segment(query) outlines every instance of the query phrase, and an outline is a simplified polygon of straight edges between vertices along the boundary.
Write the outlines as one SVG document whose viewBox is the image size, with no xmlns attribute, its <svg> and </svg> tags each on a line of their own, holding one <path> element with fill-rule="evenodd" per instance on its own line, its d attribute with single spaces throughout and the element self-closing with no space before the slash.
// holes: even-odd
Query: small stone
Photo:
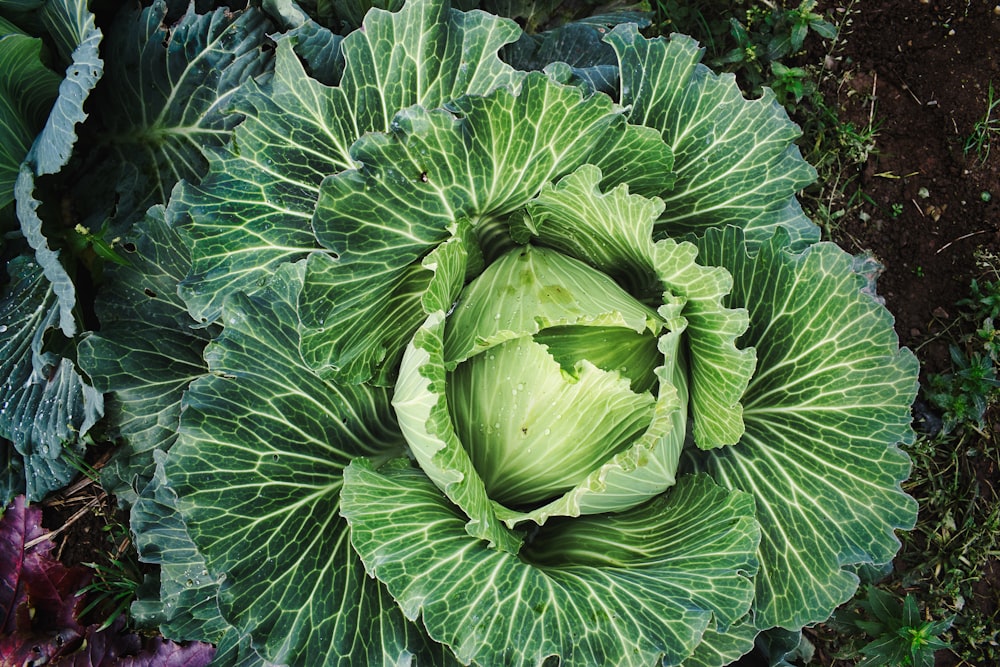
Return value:
<svg viewBox="0 0 1000 667">
<path fill-rule="evenodd" d="M 939 306 L 932 311 L 932 315 L 937 318 L 943 320 L 950 319 L 950 315 L 943 307 Z"/>
</svg>

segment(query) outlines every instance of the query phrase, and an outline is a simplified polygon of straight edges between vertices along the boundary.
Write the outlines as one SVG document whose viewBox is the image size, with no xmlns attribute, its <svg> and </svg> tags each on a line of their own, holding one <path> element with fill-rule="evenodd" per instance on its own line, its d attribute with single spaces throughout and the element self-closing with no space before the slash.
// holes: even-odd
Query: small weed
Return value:
<svg viewBox="0 0 1000 667">
<path fill-rule="evenodd" d="M 978 316 L 974 321 L 977 327 L 970 341 L 973 347 L 979 347 L 995 366 L 1000 366 L 1000 332 L 996 327 L 996 323 L 1000 317 L 1000 281 L 985 281 L 981 283 L 974 279 L 971 284 L 972 297 L 962 301 L 961 305 L 974 306 Z"/>
<path fill-rule="evenodd" d="M 1000 332 L 996 329 L 993 317 L 989 317 L 983 320 L 982 325 L 976 330 L 976 335 L 995 365 L 1000 364 Z"/>
<path fill-rule="evenodd" d="M 770 85 L 780 103 L 787 108 L 801 101 L 808 92 L 812 92 L 815 88 L 806 69 L 799 67 L 788 67 L 776 61 L 771 63 L 772 77 L 770 81 Z"/>
<path fill-rule="evenodd" d="M 997 377 L 993 361 L 990 357 L 979 352 L 968 353 L 959 345 L 950 345 L 949 351 L 953 367 L 953 372 L 929 375 L 925 393 L 929 402 L 942 411 L 943 428 L 946 433 L 960 426 L 967 425 L 979 429 L 984 428 L 984 418 L 989 405 L 999 396 L 1000 382 Z"/>
<path fill-rule="evenodd" d="M 997 257 L 986 251 L 977 252 L 977 263 L 985 270 L 983 275 L 970 281 L 970 296 L 956 302 L 961 309 L 961 320 L 967 323 L 966 330 L 973 329 L 974 333 L 961 335 L 957 341 L 948 347 L 953 368 L 950 373 L 930 374 L 925 392 L 927 399 L 942 412 L 946 432 L 964 425 L 979 430 L 983 429 L 986 410 L 1000 398 L 1000 380 L 997 372 L 1000 365 L 1000 337 L 995 324 L 1000 317 L 1000 264 Z"/>
<path fill-rule="evenodd" d="M 989 157 L 993 135 L 1000 133 L 1000 118 L 994 116 L 994 112 L 1000 104 L 1000 98 L 996 98 L 992 80 L 989 84 L 986 110 L 982 118 L 976 122 L 970 135 L 966 139 L 963 147 L 965 155 L 974 151 L 980 164 L 985 163 Z"/>
<path fill-rule="evenodd" d="M 865 128 L 856 128 L 852 122 L 839 122 L 835 124 L 837 143 L 844 152 L 847 161 L 857 164 L 863 164 L 871 155 L 876 153 L 876 140 L 880 127 L 880 123 L 871 118 Z"/>
<path fill-rule="evenodd" d="M 870 585 L 866 590 L 865 596 L 856 598 L 853 605 L 838 611 L 831 624 L 846 633 L 862 631 L 869 641 L 858 649 L 852 649 L 865 658 L 858 662 L 858 667 L 870 667 L 885 666 L 933 667 L 935 652 L 950 646 L 938 636 L 950 628 L 954 620 L 954 616 L 935 621 L 922 618 L 916 599 L 911 593 L 901 599 L 890 593 Z"/>
<path fill-rule="evenodd" d="M 806 70 L 784 67 L 779 61 L 801 51 L 808 33 L 812 32 L 826 39 L 834 39 L 837 34 L 836 26 L 814 11 L 817 0 L 802 0 L 796 8 L 787 8 L 773 4 L 763 5 L 752 5 L 745 13 L 742 21 L 734 16 L 730 18 L 730 34 L 735 46 L 709 63 L 714 66 L 729 69 L 741 74 L 751 90 L 756 93 L 765 85 L 782 90 L 791 89 L 798 94 L 794 101 L 799 102 L 805 92 Z M 774 77 L 767 77 L 769 69 Z M 775 69 L 775 62 L 782 66 Z"/>
<path fill-rule="evenodd" d="M 892 218 L 898 218 L 902 215 L 904 208 L 903 203 L 896 202 L 891 205 L 890 213 Z"/>
<path fill-rule="evenodd" d="M 1000 318 L 1000 280 L 993 281 L 973 279 L 970 284 L 970 297 L 958 301 L 957 305 L 966 307 L 972 311 L 969 316 L 973 321 L 977 321 L 981 318 Z"/>
<path fill-rule="evenodd" d="M 705 62 L 715 70 L 735 73 L 744 89 L 755 95 L 760 95 L 764 86 L 770 87 L 786 106 L 800 101 L 815 88 L 807 71 L 802 68 L 788 66 L 780 61 L 801 52 L 808 34 L 813 33 L 825 39 L 835 39 L 838 28 L 815 11 L 817 0 L 802 0 L 794 7 L 785 7 L 783 3 L 756 3 L 745 0 L 653 0 L 654 19 L 653 30 L 659 34 L 678 32 L 692 35 L 707 48 Z"/>
<path fill-rule="evenodd" d="M 90 562 L 84 564 L 95 572 L 92 580 L 79 593 L 88 595 L 88 603 L 80 614 L 81 618 L 93 611 L 104 619 L 100 626 L 101 630 L 111 626 L 118 617 L 129 612 L 129 607 L 136 597 L 143 580 L 143 574 L 136 554 L 132 547 L 127 528 L 117 523 L 110 523 L 102 527 L 111 546 L 106 555 L 105 562 Z"/>
<path fill-rule="evenodd" d="M 915 530 L 904 535 L 904 547 L 896 562 L 898 570 L 894 576 L 899 586 L 919 589 L 925 606 L 938 617 L 957 613 L 953 627 L 945 634 L 953 646 L 952 651 L 966 666 L 1000 664 L 1000 613 L 998 593 L 989 586 L 988 571 L 995 565 L 1000 545 L 1000 497 L 986 473 L 1000 468 L 1000 448 L 995 440 L 971 429 L 964 429 L 953 433 L 919 437 L 907 450 L 914 462 L 913 477 L 903 486 L 919 502 L 921 515 Z"/>
<path fill-rule="evenodd" d="M 124 518 L 117 512 L 112 498 L 99 486 L 100 470 L 107 462 L 107 455 L 92 464 L 79 457 L 67 455 L 68 462 L 82 475 L 79 480 L 45 502 L 55 507 L 76 507 L 83 504 L 55 533 L 69 528 L 72 524 L 87 515 L 98 518 L 104 545 L 91 543 L 93 561 L 82 563 L 93 570 L 93 577 L 77 594 L 86 596 L 86 604 L 79 614 L 80 619 L 89 616 L 88 622 L 100 623 L 100 631 L 109 628 L 123 613 L 127 618 L 132 601 L 136 599 L 138 590 L 145 577 L 145 567 L 140 563 Z"/>
</svg>

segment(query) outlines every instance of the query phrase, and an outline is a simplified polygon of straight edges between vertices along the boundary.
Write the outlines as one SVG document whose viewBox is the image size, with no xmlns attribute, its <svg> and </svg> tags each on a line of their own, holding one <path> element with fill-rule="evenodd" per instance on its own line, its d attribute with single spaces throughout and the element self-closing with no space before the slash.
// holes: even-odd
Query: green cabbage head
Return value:
<svg viewBox="0 0 1000 667">
<path fill-rule="evenodd" d="M 747 101 L 730 76 L 717 76 L 699 63 L 701 52 L 689 37 L 645 39 L 634 25 L 620 25 L 603 36 L 619 78 L 613 96 L 590 89 L 581 69 L 558 63 L 531 73 L 513 69 L 496 54 L 521 34 L 515 23 L 484 13 L 452 10 L 441 0 L 410 0 L 396 13 L 372 9 L 360 29 L 336 41 L 308 22 L 277 41 L 273 74 L 243 84 L 230 104 L 243 118 L 227 146 L 209 152 L 207 176 L 175 187 L 167 207 L 148 217 L 131 264 L 183 267 L 179 291 L 184 315 L 219 333 L 203 352 L 207 371 L 177 393 L 179 425 L 169 450 L 150 455 L 131 524 L 146 558 L 161 563 L 161 601 L 142 608 L 169 637 L 212 640 L 232 659 L 295 665 L 419 664 L 724 665 L 751 650 L 760 633 L 792 631 L 825 619 L 858 588 L 857 565 L 889 563 L 900 545 L 893 531 L 913 527 L 916 503 L 899 488 L 911 465 L 897 445 L 911 438 L 909 408 L 917 387 L 915 356 L 899 347 L 891 316 L 874 296 L 850 255 L 820 237 L 794 196 L 816 176 L 792 143 L 799 133 L 770 93 Z M 104 332 L 87 339 L 82 362 L 98 377 L 117 344 Z M 129 415 L 147 409 L 122 388 L 111 387 Z M 172 353 L 155 337 L 146 361 Z"/>
</svg>

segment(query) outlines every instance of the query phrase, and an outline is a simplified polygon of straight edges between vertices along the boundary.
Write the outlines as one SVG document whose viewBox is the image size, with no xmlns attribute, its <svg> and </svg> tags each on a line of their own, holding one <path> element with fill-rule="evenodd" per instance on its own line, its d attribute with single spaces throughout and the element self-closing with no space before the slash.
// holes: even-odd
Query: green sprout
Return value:
<svg viewBox="0 0 1000 667">
<path fill-rule="evenodd" d="M 986 110 L 982 118 L 976 122 L 971 133 L 964 143 L 963 149 L 965 154 L 973 151 L 977 154 L 979 163 L 983 164 L 988 160 L 990 152 L 992 136 L 1000 132 L 1000 118 L 994 117 L 993 112 L 1000 104 L 1000 99 L 996 98 L 992 82 L 989 83 Z"/>
<path fill-rule="evenodd" d="M 901 600 L 892 594 L 872 586 L 867 588 L 866 597 L 857 599 L 857 608 L 838 613 L 840 621 L 859 628 L 872 640 L 859 650 L 865 659 L 858 663 L 859 667 L 877 667 L 881 666 L 898 667 L 933 667 L 935 651 L 950 647 L 938 636 L 950 629 L 955 616 L 938 621 L 922 619 L 915 596 L 908 594 Z"/>
</svg>

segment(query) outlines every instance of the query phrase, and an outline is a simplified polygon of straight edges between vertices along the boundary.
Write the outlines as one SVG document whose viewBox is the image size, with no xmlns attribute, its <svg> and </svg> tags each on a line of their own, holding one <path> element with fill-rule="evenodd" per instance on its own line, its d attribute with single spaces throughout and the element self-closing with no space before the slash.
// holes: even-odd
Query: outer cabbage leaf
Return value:
<svg viewBox="0 0 1000 667">
<path fill-rule="evenodd" d="M 25 239 L 34 251 L 35 257 L 57 299 L 55 304 L 58 318 L 55 323 L 66 337 L 70 338 L 77 333 L 76 287 L 72 278 L 60 259 L 61 251 L 52 249 L 43 230 L 44 224 L 39 212 L 43 202 L 35 197 L 36 176 L 29 162 L 21 162 L 18 178 L 15 185 L 16 211 L 21 224 L 21 230 Z"/>
<path fill-rule="evenodd" d="M 11 261 L 7 267 L 11 282 L 5 287 L 0 305 L 0 387 L 0 437 L 11 441 L 13 452 L 6 454 L 9 463 L 24 471 L 24 489 L 29 500 L 38 501 L 47 493 L 65 485 L 77 474 L 75 459 L 82 459 L 84 446 L 80 439 L 99 419 L 103 410 L 102 396 L 84 382 L 71 360 L 46 347 L 46 336 L 57 324 L 60 312 L 56 297 L 39 264 L 22 255 Z M 16 488 L 0 488 L 4 496 L 22 485 L 18 482 Z"/>
<path fill-rule="evenodd" d="M 751 326 L 740 342 L 756 347 L 760 369 L 750 382 L 743 400 L 746 432 L 739 445 L 706 452 L 687 450 L 692 467 L 708 471 L 720 484 L 753 494 L 763 532 L 753 620 L 759 629 L 780 626 L 789 629 L 824 620 L 856 591 L 859 578 L 845 566 L 861 563 L 888 563 L 900 547 L 894 529 L 911 529 L 916 519 L 916 502 L 899 488 L 911 469 L 908 458 L 896 445 L 911 439 L 910 408 L 917 386 L 917 360 L 909 350 L 899 349 L 890 313 L 863 290 L 865 279 L 852 271 L 852 258 L 832 243 L 819 243 L 798 254 L 789 249 L 787 233 L 779 232 L 753 254 L 739 229 L 711 230 L 698 242 L 705 262 L 726 267 L 735 279 L 728 305 L 748 308 Z"/>
<path fill-rule="evenodd" d="M 20 165 L 27 154 L 36 136 L 43 126 L 53 102 L 58 94 L 60 78 L 42 63 L 42 40 L 28 35 L 0 19 L 0 212 L 14 200 L 14 185 L 18 176 Z"/>
<path fill-rule="evenodd" d="M 68 65 L 59 88 L 59 93 L 45 126 L 32 148 L 29 160 L 36 175 L 53 174 L 61 170 L 69 160 L 77 140 L 76 126 L 88 118 L 82 107 L 103 75 L 103 62 L 98 53 L 103 34 L 96 25 L 94 15 L 89 11 L 86 0 L 47 0 L 40 11 L 41 20 L 54 43 L 61 61 Z"/>
<path fill-rule="evenodd" d="M 266 73 L 271 65 L 271 51 L 262 48 L 270 25 L 261 11 L 252 7 L 236 13 L 224 7 L 205 14 L 196 14 L 193 3 L 177 21 L 166 24 L 167 2 L 158 0 L 145 9 L 119 12 L 104 43 L 107 70 L 93 101 L 93 112 L 102 124 L 102 138 L 80 170 L 85 174 L 79 198 L 97 199 L 94 192 L 102 193 L 105 199 L 94 205 L 97 216 L 112 216 L 117 234 L 143 216 L 150 206 L 166 202 L 174 185 L 182 179 L 198 180 L 208 168 L 205 152 L 226 143 L 240 116 L 228 112 L 232 95 L 245 81 Z M 83 224 L 98 227 L 104 219 L 84 218 Z"/>
<path fill-rule="evenodd" d="M 178 233 L 165 222 L 162 207 L 154 207 L 133 233 L 126 237 L 123 246 L 128 261 L 126 265 L 109 265 L 105 270 L 105 290 L 101 292 L 95 307 L 101 322 L 101 330 L 84 338 L 78 345 L 78 362 L 98 390 L 106 394 L 106 414 L 122 440 L 112 462 L 102 470 L 102 485 L 123 501 L 132 503 L 151 477 L 153 469 L 152 450 L 167 450 L 174 442 L 179 421 L 181 396 L 189 383 L 208 371 L 202 355 L 213 329 L 195 328 L 183 302 L 177 294 L 177 284 L 190 269 L 189 252 Z"/>
<path fill-rule="evenodd" d="M 571 22 L 537 34 L 524 34 L 514 43 L 505 47 L 501 54 L 505 61 L 518 69 L 529 70 L 560 71 L 559 80 L 576 83 L 591 91 L 600 91 L 611 95 L 618 90 L 618 62 L 613 49 L 601 39 L 611 26 L 625 22 L 636 22 L 642 19 L 641 13 L 623 12 L 619 14 Z"/>
<path fill-rule="evenodd" d="M 209 575 L 204 559 L 195 547 L 177 510 L 177 497 L 166 484 L 163 466 L 166 452 L 153 452 L 156 462 L 154 474 L 131 509 L 130 526 L 136 538 L 135 545 L 141 561 L 158 565 L 159 587 L 149 599 L 141 596 L 131 606 L 132 616 L 144 626 L 157 628 L 165 637 L 178 640 L 198 640 L 217 644 L 232 628 L 221 615 L 217 601 L 220 579 Z"/>
<path fill-rule="evenodd" d="M 43 227 L 43 221 L 38 212 L 42 202 L 35 198 L 36 177 L 59 172 L 69 160 L 77 140 L 76 125 L 88 118 L 82 107 L 104 72 L 98 49 L 102 34 L 84 0 L 50 0 L 40 10 L 40 19 L 56 47 L 59 57 L 68 64 L 65 77 L 59 85 L 59 92 L 43 128 L 19 168 L 14 190 L 17 213 L 23 235 L 34 251 L 47 279 L 52 283 L 57 299 L 59 318 L 58 324 L 65 336 L 72 337 L 76 332 L 76 319 L 73 311 L 76 305 L 76 291 L 69 273 L 59 259 L 59 251 L 52 249 Z"/>
<path fill-rule="evenodd" d="M 403 0 L 302 0 L 301 5 L 318 21 L 322 24 L 336 30 L 350 32 L 359 28 L 368 11 L 374 7 L 394 11 L 403 6 Z"/>
<path fill-rule="evenodd" d="M 465 515 L 452 506 L 431 481 L 404 461 L 386 465 L 376 471 L 369 460 L 357 459 L 346 469 L 342 511 L 351 525 L 351 540 L 369 571 L 384 583 L 410 620 L 420 618 L 432 638 L 451 647 L 461 662 L 477 661 L 482 664 L 541 664 L 549 656 L 559 656 L 565 664 L 677 665 L 692 652 L 712 620 L 726 627 L 737 620 L 749 606 L 755 562 L 752 553 L 759 537 L 751 500 L 746 494 L 726 492 L 703 476 L 682 478 L 673 491 L 625 513 L 579 518 L 545 526 L 530 549 L 518 555 L 491 548 L 465 531 Z"/>
<path fill-rule="evenodd" d="M 224 150 L 208 150 L 209 172 L 200 184 L 184 182 L 174 191 L 167 213 L 173 224 L 181 226 L 191 247 L 192 267 L 179 289 L 192 316 L 203 323 L 216 320 L 226 294 L 257 289 L 280 264 L 300 258 L 317 246 L 309 226 L 320 180 L 329 172 L 344 167 L 336 144 L 331 142 L 325 119 L 338 113 L 325 99 L 324 88 L 307 77 L 287 40 L 278 44 L 273 78 L 264 85 L 246 81 L 233 104 L 246 119 L 234 131 L 233 143 Z"/>
<path fill-rule="evenodd" d="M 520 28 L 512 21 L 482 12 L 463 12 L 451 8 L 448 2 L 419 1 L 406 3 L 396 14 L 375 8 L 365 16 L 361 29 L 344 38 L 343 47 L 346 64 L 340 88 L 350 101 L 354 134 L 344 134 L 354 139 L 369 131 L 387 131 L 397 111 L 415 105 L 434 109 L 465 94 L 485 94 L 498 87 L 515 85 L 524 76 L 497 58 L 497 52 L 502 46 L 517 38 Z"/>
<path fill-rule="evenodd" d="M 749 101 L 743 97 L 732 75 L 716 75 L 699 62 L 701 53 L 693 39 L 682 35 L 649 40 L 640 36 L 635 25 L 627 24 L 616 27 L 606 39 L 618 53 L 621 77 L 620 103 L 629 108 L 629 121 L 657 129 L 674 151 L 676 182 L 672 190 L 660 193 L 666 206 L 656 225 L 656 233 L 678 236 L 687 232 L 702 233 L 708 228 L 731 224 L 743 228 L 752 244 L 768 238 L 777 226 L 787 229 L 796 248 L 820 239 L 818 227 L 804 216 L 793 195 L 816 178 L 815 170 L 801 158 L 798 148 L 792 143 L 800 133 L 767 88 L 761 99 Z"/>
<path fill-rule="evenodd" d="M 340 43 L 346 67 L 338 87 L 328 87 L 308 77 L 287 40 L 279 42 L 274 80 L 265 87 L 249 85 L 233 108 L 248 117 L 235 132 L 233 145 L 211 158 L 211 175 L 199 186 L 185 186 L 170 207 L 193 242 L 193 268 L 182 289 L 193 315 L 204 322 L 216 319 L 225 296 L 235 291 L 250 292 L 281 263 L 298 259 L 316 247 L 310 224 L 324 177 L 357 166 L 349 147 L 366 132 L 387 130 L 396 111 L 417 103 L 432 109 L 466 93 L 484 94 L 496 87 L 514 84 L 521 76 L 495 56 L 501 45 L 517 37 L 517 25 L 483 13 L 466 14 L 448 9 L 447 3 L 415 0 L 395 15 L 376 10 L 365 19 L 364 30 L 355 31 Z"/>
<path fill-rule="evenodd" d="M 346 522 L 338 515 L 342 470 L 355 455 L 378 456 L 401 452 L 402 445 L 385 390 L 354 386 L 342 387 L 323 380 L 311 371 L 300 356 L 295 305 L 303 266 L 283 265 L 266 289 L 253 296 L 233 294 L 224 309 L 225 331 L 205 351 L 212 374 L 193 382 L 184 398 L 179 438 L 167 455 L 166 476 L 190 536 L 204 558 L 210 578 L 222 579 L 218 598 L 221 615 L 242 633 L 254 636 L 254 648 L 270 662 L 300 664 L 344 664 L 403 659 L 421 647 L 423 639 L 415 627 L 406 622 L 387 594 L 366 576 L 349 543 Z"/>
<path fill-rule="evenodd" d="M 706 629 L 702 641 L 691 655 L 684 659 L 682 667 L 720 667 L 733 664 L 742 656 L 753 650 L 755 646 L 755 639 L 759 636 L 759 631 L 748 616 L 747 617 L 726 628 L 723 632 L 712 626 Z"/>
<path fill-rule="evenodd" d="M 280 25 L 282 32 L 278 35 L 271 36 L 277 41 L 290 40 L 296 53 L 302 60 L 310 76 L 325 85 L 333 86 L 338 83 L 343 72 L 344 63 L 340 43 L 343 37 L 316 22 L 292 0 L 263 0 L 262 7 Z"/>
</svg>

